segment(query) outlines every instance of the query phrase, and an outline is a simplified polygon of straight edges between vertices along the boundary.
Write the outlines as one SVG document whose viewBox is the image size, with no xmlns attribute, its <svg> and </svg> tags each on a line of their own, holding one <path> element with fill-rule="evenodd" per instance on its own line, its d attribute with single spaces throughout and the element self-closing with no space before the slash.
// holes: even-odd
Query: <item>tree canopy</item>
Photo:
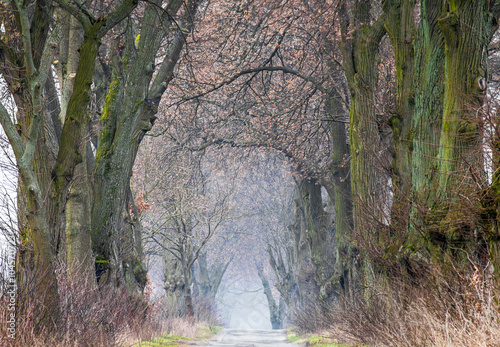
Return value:
<svg viewBox="0 0 500 347">
<path fill-rule="evenodd" d="M 20 291 L 17 300 L 19 315 L 29 314 L 21 294 L 35 293 L 33 326 L 39 336 L 63 336 L 61 324 L 67 312 L 65 287 L 78 279 L 100 294 L 122 290 L 133 298 L 142 298 L 148 281 L 148 262 L 161 258 L 163 281 L 169 309 L 194 321 L 201 302 L 215 303 L 228 278 L 257 278 L 267 301 L 273 328 L 304 324 L 303 317 L 311 312 L 326 317 L 333 312 L 369 311 L 381 303 L 392 308 L 395 301 L 408 308 L 428 294 L 460 320 L 459 308 L 471 305 L 469 285 L 480 278 L 482 294 L 489 289 L 495 298 L 500 279 L 500 237 L 499 138 L 497 109 L 499 1 L 357 0 L 348 1 L 256 0 L 150 0 L 90 1 L 0 0 L 0 67 L 2 95 L 0 114 L 7 157 L 16 168 L 16 213 L 9 236 L 16 251 L 15 280 Z M 404 293 L 422 291 L 413 298 Z M 383 292 L 388 299 L 373 299 Z"/>
</svg>

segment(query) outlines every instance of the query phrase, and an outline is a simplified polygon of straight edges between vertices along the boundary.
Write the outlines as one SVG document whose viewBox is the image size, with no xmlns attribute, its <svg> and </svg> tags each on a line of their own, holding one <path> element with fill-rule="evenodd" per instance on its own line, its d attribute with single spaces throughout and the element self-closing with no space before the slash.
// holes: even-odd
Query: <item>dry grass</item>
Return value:
<svg viewBox="0 0 500 347">
<path fill-rule="evenodd" d="M 375 346 L 500 346 L 500 318 L 497 293 L 487 271 L 482 271 L 476 266 L 468 273 L 460 272 L 446 278 L 441 274 L 437 274 L 425 284 L 408 286 L 401 283 L 392 282 L 389 290 L 372 290 L 369 298 L 340 303 L 334 307 L 313 306 L 296 317 L 294 323 L 300 333 L 306 333 L 322 331 L 339 342 Z"/>
<path fill-rule="evenodd" d="M 69 347 L 90 346 L 132 346 L 135 341 L 148 340 L 155 336 L 172 333 L 188 337 L 195 337 L 200 326 L 191 326 L 185 318 L 169 316 L 161 307 L 161 303 L 151 301 L 148 297 L 136 293 L 132 293 L 124 288 L 104 288 L 98 289 L 92 281 L 87 280 L 87 276 L 74 276 L 69 279 L 67 270 L 63 264 L 59 262 L 57 270 L 60 301 L 60 315 L 57 319 L 57 329 L 52 332 L 36 330 L 37 322 L 35 314 L 39 301 L 31 295 L 30 289 L 19 288 L 16 295 L 15 341 L 8 337 L 9 301 L 6 290 L 5 278 L 0 275 L 0 346 L 28 346 L 32 347 L 51 346 Z M 208 312 L 203 315 L 209 316 Z"/>
</svg>

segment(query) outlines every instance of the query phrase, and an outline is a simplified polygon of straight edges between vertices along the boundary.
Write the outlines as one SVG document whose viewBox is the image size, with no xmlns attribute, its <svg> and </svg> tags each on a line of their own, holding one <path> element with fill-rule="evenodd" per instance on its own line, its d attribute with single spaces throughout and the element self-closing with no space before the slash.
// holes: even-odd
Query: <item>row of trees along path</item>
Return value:
<svg viewBox="0 0 500 347">
<path fill-rule="evenodd" d="M 296 187 L 288 225 L 288 252 L 269 237 L 267 255 L 281 299 L 291 307 L 298 297 L 310 302 L 335 303 L 338 297 L 369 296 L 369 290 L 377 280 L 386 281 L 397 275 L 410 284 L 425 269 L 436 267 L 446 270 L 457 264 L 466 268 L 470 260 L 491 268 L 496 283 L 499 277 L 498 192 L 498 135 L 496 119 L 487 110 L 488 52 L 498 26 L 499 1 L 471 1 L 383 0 L 379 5 L 367 0 L 337 1 L 297 1 L 265 0 L 242 2 L 188 0 L 99 2 L 16 0 L 1 3 L 0 67 L 8 97 L 0 103 L 0 120 L 19 172 L 17 247 L 17 284 L 38 294 L 38 327 L 56 330 L 59 306 L 58 285 L 53 265 L 56 258 L 64 259 L 70 272 L 81 273 L 100 286 L 125 287 L 141 293 L 146 283 L 141 220 L 145 195 L 135 195 L 131 182 L 141 143 L 148 134 L 167 144 L 163 164 L 175 159 L 167 151 L 189 153 L 192 165 L 200 165 L 195 155 L 216 148 L 275 152 L 288 159 Z M 191 270 L 208 238 L 197 247 L 179 241 L 190 237 L 193 215 L 180 213 L 172 221 L 181 237 L 165 236 L 171 243 L 166 250 L 191 248 L 183 262 L 182 279 L 190 317 L 194 315 L 190 300 Z M 199 170 L 180 180 L 204 182 Z M 280 305 L 268 300 L 278 318 Z M 301 287 L 301 278 L 314 285 Z M 331 205 L 324 205 L 323 190 Z"/>
</svg>

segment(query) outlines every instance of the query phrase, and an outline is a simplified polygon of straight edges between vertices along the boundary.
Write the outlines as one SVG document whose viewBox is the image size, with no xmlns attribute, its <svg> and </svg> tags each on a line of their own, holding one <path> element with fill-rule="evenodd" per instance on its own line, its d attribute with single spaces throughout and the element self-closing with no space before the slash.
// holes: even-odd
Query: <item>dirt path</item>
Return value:
<svg viewBox="0 0 500 347">
<path fill-rule="evenodd" d="M 236 346 L 240 347 L 261 346 L 290 346 L 292 345 L 287 339 L 285 331 L 279 330 L 244 330 L 228 329 L 223 331 L 207 346 Z"/>
<path fill-rule="evenodd" d="M 214 339 L 204 346 L 220 346 L 243 347 L 289 347 L 306 346 L 306 344 L 296 344 L 292 343 L 287 340 L 286 332 L 283 330 L 249 330 L 229 329 L 225 329 L 215 336 Z"/>
</svg>

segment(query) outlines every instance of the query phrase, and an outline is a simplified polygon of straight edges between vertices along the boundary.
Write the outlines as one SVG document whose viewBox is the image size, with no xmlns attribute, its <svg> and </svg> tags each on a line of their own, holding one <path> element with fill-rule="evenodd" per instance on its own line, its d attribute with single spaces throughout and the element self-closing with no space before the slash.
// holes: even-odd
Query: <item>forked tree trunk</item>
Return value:
<svg viewBox="0 0 500 347">
<path fill-rule="evenodd" d="M 18 199 L 19 209 L 19 247 L 16 262 L 16 278 L 19 288 L 26 290 L 26 296 L 31 290 L 36 299 L 34 319 L 38 325 L 37 331 L 47 330 L 51 332 L 56 329 L 59 311 L 59 298 L 55 272 L 55 250 L 48 221 L 49 205 L 46 201 L 50 179 L 50 165 L 54 158 L 50 153 L 44 158 L 43 150 L 51 150 L 48 137 L 43 132 L 47 123 L 45 119 L 46 111 L 42 102 L 42 94 L 49 72 L 49 63 L 45 48 L 52 9 L 51 3 L 39 1 L 32 6 L 19 1 L 13 1 L 8 4 L 3 1 L 0 5 L 3 29 L 0 46 L 2 55 L 0 69 L 17 106 L 16 125 L 12 123 L 12 117 L 3 104 L 0 104 L 0 121 L 12 147 L 19 172 L 19 182 L 18 193 L 22 196 Z"/>
<path fill-rule="evenodd" d="M 270 318 L 272 329 L 276 330 L 279 329 L 283 329 L 284 311 L 284 303 L 280 296 L 279 304 L 277 304 L 273 296 L 270 284 L 263 272 L 263 269 L 257 265 L 257 271 L 258 275 L 261 280 L 266 298 L 268 303 Z"/>
<path fill-rule="evenodd" d="M 173 76 L 173 71 L 185 41 L 183 34 L 178 32 L 167 52 L 163 62 L 152 81 L 155 68 L 155 57 L 164 35 L 158 35 L 158 31 L 165 30 L 164 26 L 172 20 L 172 16 L 180 9 L 182 1 L 170 0 L 160 21 L 158 9 L 161 5 L 160 0 L 146 6 L 143 22 L 157 24 L 145 25 L 141 28 L 137 51 L 134 47 L 136 41 L 130 37 L 122 43 L 125 47 L 124 55 L 117 56 L 119 68 L 114 71 L 114 78 L 111 84 L 100 122 L 100 134 L 94 174 L 95 186 L 92 211 L 92 236 L 94 252 L 107 266 L 107 280 L 117 284 L 124 282 L 124 273 L 131 268 L 130 264 L 123 263 L 123 256 L 120 252 L 121 248 L 121 223 L 124 211 L 128 209 L 126 197 L 139 144 L 146 132 L 150 130 L 154 122 L 161 97 Z M 190 28 L 199 2 L 194 0 L 188 2 L 184 19 Z"/>
<path fill-rule="evenodd" d="M 413 204 L 406 247 L 441 264 L 451 261 L 460 261 L 470 251 L 485 253 L 481 250 L 484 237 L 491 240 L 490 235 L 483 235 L 481 226 L 484 222 L 477 219 L 481 213 L 476 206 L 462 199 L 486 184 L 480 135 L 481 107 L 487 81 L 486 50 L 497 24 L 495 14 L 487 11 L 498 11 L 498 7 L 492 7 L 488 1 L 447 1 L 443 4 L 431 1 L 422 1 L 420 22 L 417 39 L 415 43 L 416 68 L 415 103 L 414 123 L 415 131 L 412 161 L 413 174 L 412 181 Z M 499 256 L 493 254 L 489 256 L 492 261 Z M 495 240 L 490 246 L 490 251 L 495 248 Z M 452 249 L 460 249 L 467 252 L 457 252 Z"/>
</svg>

